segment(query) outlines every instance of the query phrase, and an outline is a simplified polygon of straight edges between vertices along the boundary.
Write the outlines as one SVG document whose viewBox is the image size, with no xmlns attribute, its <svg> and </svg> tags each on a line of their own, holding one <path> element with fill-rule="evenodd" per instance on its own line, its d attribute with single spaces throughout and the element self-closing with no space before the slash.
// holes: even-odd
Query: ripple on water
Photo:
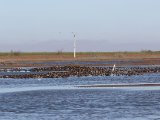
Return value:
<svg viewBox="0 0 160 120">
<path fill-rule="evenodd" d="M 76 119 L 80 120 L 85 119 L 91 119 L 95 120 L 100 119 L 104 120 L 107 119 L 114 119 L 118 120 L 125 119 L 147 119 L 151 120 L 154 118 L 158 118 L 160 107 L 160 91 L 135 91 L 113 90 L 109 90 L 103 89 L 99 90 L 93 89 L 81 89 L 75 90 L 70 89 L 66 90 L 61 90 L 31 91 L 21 92 L 2 94 L 0 96 L 0 119 L 4 118 L 4 119 L 8 120 L 10 117 L 14 120 L 18 120 L 23 119 L 25 120 L 34 118 L 35 120 L 42 119 L 48 120 L 49 119 L 57 119 L 57 118 L 61 120 L 65 119 L 69 119 L 73 120 Z"/>
<path fill-rule="evenodd" d="M 108 119 L 109 120 L 143 120 L 150 120 L 159 119 L 160 113 L 160 88 L 152 87 L 140 87 L 125 88 L 109 88 L 111 89 L 103 88 L 84 88 L 86 89 L 75 87 L 77 85 L 82 85 L 105 84 L 118 84 L 153 83 L 160 83 L 160 74 L 148 74 L 143 76 L 131 76 L 129 77 L 125 76 L 103 77 L 105 76 L 89 77 L 75 77 L 52 79 L 40 79 L 42 80 L 34 79 L 0 79 L 1 94 L 0 95 L 0 119 L 5 120 L 29 120 L 27 119 L 36 120 L 51 120 L 55 119 L 62 120 L 68 119 L 73 120 L 86 120 L 90 119 L 95 120 L 99 119 L 104 120 Z"/>
</svg>

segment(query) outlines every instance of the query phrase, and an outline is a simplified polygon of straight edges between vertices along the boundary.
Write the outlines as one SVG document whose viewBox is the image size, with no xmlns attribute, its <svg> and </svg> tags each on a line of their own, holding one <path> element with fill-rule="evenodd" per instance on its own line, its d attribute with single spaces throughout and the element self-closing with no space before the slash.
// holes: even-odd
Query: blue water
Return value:
<svg viewBox="0 0 160 120">
<path fill-rule="evenodd" d="M 160 83 L 160 74 L 147 74 L 140 76 L 103 76 L 91 77 L 93 76 L 85 77 L 78 77 L 43 79 L 0 79 L 0 120 L 160 120 L 160 88 L 149 87 L 131 88 L 122 89 L 116 88 L 79 88 L 75 86 L 80 85 L 106 84 L 117 84 L 144 83 Z"/>
<path fill-rule="evenodd" d="M 115 61 L 111 60 L 113 61 L 87 61 L 89 62 L 85 61 L 62 61 L 58 62 L 60 61 L 56 61 L 42 62 L 21 62 L 24 64 L 29 64 L 27 63 L 35 64 L 39 64 L 54 65 L 67 65 L 71 64 L 86 65 L 97 65 L 101 64 L 102 65 L 117 64 L 123 64 L 123 63 L 127 64 L 134 63 L 143 62 L 143 60 L 124 60 L 126 61 L 122 60 L 113 60 Z"/>
</svg>

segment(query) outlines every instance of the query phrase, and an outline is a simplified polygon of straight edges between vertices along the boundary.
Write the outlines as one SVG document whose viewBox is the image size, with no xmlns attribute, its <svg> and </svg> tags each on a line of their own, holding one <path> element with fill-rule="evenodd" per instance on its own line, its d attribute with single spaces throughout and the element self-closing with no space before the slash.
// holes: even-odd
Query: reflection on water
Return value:
<svg viewBox="0 0 160 120">
<path fill-rule="evenodd" d="M 93 76 L 85 77 L 78 77 L 60 78 L 54 78 L 45 79 L 47 78 L 35 79 L 0 79 L 0 88 L 7 88 L 24 87 L 28 87 L 47 86 L 56 86 L 73 85 L 71 86 L 78 85 L 84 85 L 101 84 L 119 84 L 126 83 L 124 84 L 133 83 L 160 83 L 160 74 L 145 74 L 147 75 L 137 76 L 97 76 L 91 77 Z"/>
<path fill-rule="evenodd" d="M 160 74 L 147 74 L 149 75 L 137 76 L 118 76 L 110 77 L 112 76 L 103 77 L 105 76 L 89 77 L 82 77 L 78 78 L 76 77 L 72 77 L 64 79 L 61 78 L 55 79 L 0 79 L 0 120 L 63 120 L 90 120 L 88 119 L 96 120 L 100 119 L 101 120 L 156 120 L 160 119 L 160 87 L 139 87 L 111 88 L 90 88 L 92 89 L 84 88 L 79 88 L 75 86 L 80 85 L 104 84 L 108 84 L 147 83 L 160 83 Z"/>
</svg>

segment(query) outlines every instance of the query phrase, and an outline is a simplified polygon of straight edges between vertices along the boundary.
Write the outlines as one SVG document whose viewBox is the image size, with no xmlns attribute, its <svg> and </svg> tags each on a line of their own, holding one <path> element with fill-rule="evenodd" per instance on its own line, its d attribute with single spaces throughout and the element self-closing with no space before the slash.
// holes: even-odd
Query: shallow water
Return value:
<svg viewBox="0 0 160 120">
<path fill-rule="evenodd" d="M 0 79 L 0 120 L 67 120 L 90 120 L 88 119 L 96 120 L 100 119 L 101 120 L 156 120 L 160 119 L 160 87 L 142 87 L 108 88 L 79 88 L 75 86 L 79 85 L 83 85 L 106 84 L 115 84 L 156 83 L 160 83 L 160 74 L 147 74 L 142 76 L 115 76 L 79 77 L 75 77 L 52 79 Z"/>
<path fill-rule="evenodd" d="M 85 61 L 62 61 L 60 62 L 56 61 L 42 62 L 22 62 L 24 65 L 24 63 L 29 64 L 27 63 L 34 64 L 39 64 L 54 65 L 67 65 L 72 64 L 87 65 L 101 65 L 99 64 L 103 65 L 116 64 L 121 64 L 125 63 L 128 64 L 132 63 L 143 62 L 142 60 L 124 60 L 126 61 L 120 60 L 116 60 L 112 61 L 87 61 L 89 62 Z"/>
</svg>

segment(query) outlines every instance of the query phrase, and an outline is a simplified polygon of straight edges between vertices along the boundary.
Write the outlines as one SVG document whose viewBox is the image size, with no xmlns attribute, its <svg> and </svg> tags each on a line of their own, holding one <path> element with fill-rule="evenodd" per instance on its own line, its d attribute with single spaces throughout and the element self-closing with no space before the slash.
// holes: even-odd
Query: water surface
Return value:
<svg viewBox="0 0 160 120">
<path fill-rule="evenodd" d="M 160 83 L 160 74 L 147 74 L 142 76 L 113 76 L 81 77 L 57 78 L 43 79 L 0 79 L 0 119 L 3 120 L 68 120 L 90 120 L 88 119 L 96 120 L 100 119 L 101 120 L 156 120 L 160 119 L 160 88 L 150 87 L 141 87 L 131 88 L 129 87 L 124 89 L 120 88 L 84 88 L 86 89 L 75 87 L 78 85 L 83 85 L 106 84 L 125 84 L 148 83 Z"/>
</svg>

